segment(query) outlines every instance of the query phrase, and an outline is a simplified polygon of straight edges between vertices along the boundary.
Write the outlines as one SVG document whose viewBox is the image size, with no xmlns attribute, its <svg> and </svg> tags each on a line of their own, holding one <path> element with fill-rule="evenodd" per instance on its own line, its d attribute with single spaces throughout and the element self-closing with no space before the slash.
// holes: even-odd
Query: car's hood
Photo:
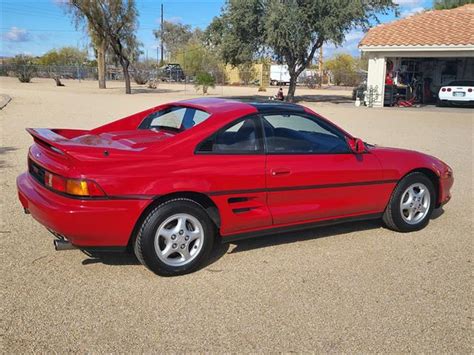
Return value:
<svg viewBox="0 0 474 355">
<path fill-rule="evenodd" d="M 428 169 L 440 176 L 444 171 L 451 170 L 449 166 L 441 160 L 433 156 L 416 151 L 406 149 L 375 146 L 369 146 L 369 151 L 377 157 L 386 175 L 396 178 L 400 178 L 409 172 L 418 169 Z"/>
</svg>

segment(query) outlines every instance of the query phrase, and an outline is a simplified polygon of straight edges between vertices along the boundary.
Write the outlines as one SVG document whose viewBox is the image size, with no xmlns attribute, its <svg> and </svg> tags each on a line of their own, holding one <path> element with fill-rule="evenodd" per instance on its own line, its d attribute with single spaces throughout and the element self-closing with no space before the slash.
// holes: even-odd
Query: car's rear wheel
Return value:
<svg viewBox="0 0 474 355">
<path fill-rule="evenodd" d="M 434 208 L 436 195 L 433 183 L 425 174 L 417 172 L 408 175 L 400 181 L 394 191 L 384 214 L 383 219 L 386 225 L 391 229 L 402 232 L 407 232 L 419 230 L 425 227 L 428 223 Z"/>
<path fill-rule="evenodd" d="M 185 274 L 194 271 L 203 265 L 212 249 L 215 236 L 215 226 L 203 208 L 195 201 L 183 198 L 178 198 L 166 202 L 153 209 L 144 220 L 136 238 L 134 247 L 135 253 L 140 262 L 158 275 L 169 276 Z"/>
</svg>

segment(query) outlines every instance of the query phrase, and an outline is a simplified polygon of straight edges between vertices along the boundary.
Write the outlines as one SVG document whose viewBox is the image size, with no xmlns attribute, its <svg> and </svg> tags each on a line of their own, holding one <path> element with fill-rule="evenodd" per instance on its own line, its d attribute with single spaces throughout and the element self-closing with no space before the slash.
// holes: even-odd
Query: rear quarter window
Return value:
<svg viewBox="0 0 474 355">
<path fill-rule="evenodd" d="M 139 129 L 173 130 L 181 132 L 191 128 L 205 121 L 210 115 L 209 113 L 198 109 L 186 107 L 175 106 L 154 112 L 146 117 L 139 126 Z"/>
</svg>

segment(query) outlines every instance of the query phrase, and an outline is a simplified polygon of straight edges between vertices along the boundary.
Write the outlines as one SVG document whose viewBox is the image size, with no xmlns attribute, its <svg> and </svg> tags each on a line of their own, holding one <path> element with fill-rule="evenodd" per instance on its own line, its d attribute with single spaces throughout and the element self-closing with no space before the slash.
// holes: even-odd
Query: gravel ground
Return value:
<svg viewBox="0 0 474 355">
<path fill-rule="evenodd" d="M 473 109 L 378 109 L 356 108 L 344 102 L 350 91 L 299 90 L 309 105 L 356 135 L 376 144 L 416 149 L 437 156 L 451 165 L 455 173 L 452 201 L 436 214 L 426 229 L 416 233 L 400 234 L 387 230 L 378 222 L 362 222 L 240 242 L 217 247 L 211 264 L 194 274 L 172 278 L 156 277 L 129 255 L 109 255 L 95 260 L 78 251 L 54 252 L 51 235 L 30 216 L 24 215 L 16 196 L 15 177 L 26 168 L 27 147 L 32 143 L 24 127 L 66 127 L 89 128 L 166 101 L 191 97 L 191 91 L 176 85 L 162 85 L 154 93 L 137 87 L 134 95 L 125 96 L 115 83 L 111 89 L 99 92 L 95 83 L 64 80 L 66 87 L 54 87 L 52 80 L 36 80 L 30 84 L 21 84 L 11 78 L 0 78 L 0 91 L 13 99 L 0 113 L 1 135 L 0 159 L 2 198 L 1 203 L 1 344 L 3 353 L 38 352 L 251 352 L 300 351 L 331 352 L 443 352 L 470 353 L 473 349 L 472 238 L 473 202 Z M 255 89 L 237 88 L 217 88 L 212 94 L 238 95 L 254 94 Z M 319 103 L 331 95 L 341 104 Z"/>
</svg>

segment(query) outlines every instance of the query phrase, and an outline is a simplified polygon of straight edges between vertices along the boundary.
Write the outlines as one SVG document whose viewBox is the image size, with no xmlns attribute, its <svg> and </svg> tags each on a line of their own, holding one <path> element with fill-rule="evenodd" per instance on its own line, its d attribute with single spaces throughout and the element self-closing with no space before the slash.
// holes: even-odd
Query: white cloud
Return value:
<svg viewBox="0 0 474 355">
<path fill-rule="evenodd" d="M 360 41 L 364 35 L 365 33 L 362 31 L 358 30 L 354 30 L 350 32 L 345 36 L 345 42 Z"/>
<path fill-rule="evenodd" d="M 176 24 L 181 23 L 183 22 L 183 18 L 178 16 L 174 16 L 165 18 L 164 17 L 164 21 L 170 22 Z M 155 19 L 155 22 L 158 24 L 162 23 L 161 22 L 161 18 L 159 17 Z"/>
<path fill-rule="evenodd" d="M 411 16 L 415 14 L 419 13 L 425 10 L 425 8 L 421 7 L 414 7 L 416 8 L 409 9 L 402 11 L 400 15 L 402 18 Z"/>
<path fill-rule="evenodd" d="M 16 27 L 11 27 L 9 31 L 2 34 L 2 39 L 8 42 L 26 42 L 30 40 L 31 40 L 31 36 L 29 32 L 25 29 L 23 29 Z"/>
</svg>

